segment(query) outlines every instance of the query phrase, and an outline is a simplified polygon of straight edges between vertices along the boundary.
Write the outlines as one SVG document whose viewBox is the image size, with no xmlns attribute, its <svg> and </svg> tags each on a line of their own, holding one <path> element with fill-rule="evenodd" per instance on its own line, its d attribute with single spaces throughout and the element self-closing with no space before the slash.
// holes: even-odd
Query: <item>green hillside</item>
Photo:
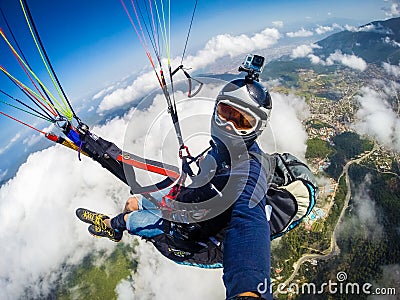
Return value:
<svg viewBox="0 0 400 300">
<path fill-rule="evenodd" d="M 130 258 L 133 251 L 137 244 L 131 245 L 126 245 L 121 243 L 116 246 L 114 251 L 110 254 L 102 253 L 95 253 L 86 257 L 81 264 L 72 270 L 66 279 L 59 283 L 57 299 L 61 300 L 84 299 L 101 300 L 105 299 L 110 300 L 117 299 L 117 295 L 115 291 L 116 287 L 121 280 L 127 279 L 135 268 L 135 263 Z"/>
<path fill-rule="evenodd" d="M 376 63 L 389 62 L 392 64 L 399 64 L 400 60 L 400 47 L 394 43 L 400 43 L 400 18 L 395 18 L 384 21 L 378 21 L 370 23 L 359 28 L 362 30 L 374 26 L 375 29 L 368 31 L 359 31 L 355 32 L 346 30 L 332 35 L 316 43 L 323 48 L 317 49 L 313 52 L 319 56 L 324 56 L 326 57 L 333 53 L 338 49 L 345 54 L 353 54 L 364 59 L 367 63 Z"/>
</svg>

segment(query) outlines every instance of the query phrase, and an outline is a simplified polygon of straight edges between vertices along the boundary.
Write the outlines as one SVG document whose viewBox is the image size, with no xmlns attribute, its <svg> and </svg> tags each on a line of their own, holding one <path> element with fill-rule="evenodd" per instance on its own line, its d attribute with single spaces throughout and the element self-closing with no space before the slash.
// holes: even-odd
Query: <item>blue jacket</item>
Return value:
<svg viewBox="0 0 400 300">
<path fill-rule="evenodd" d="M 197 223 L 202 227 L 193 238 L 199 239 L 218 234 L 223 243 L 223 264 L 224 273 L 223 278 L 226 289 L 226 295 L 228 299 L 244 292 L 252 291 L 261 293 L 265 297 L 269 296 L 270 248 L 270 229 L 265 210 L 267 189 L 267 175 L 261 166 L 261 162 L 249 153 L 262 154 L 257 143 L 253 143 L 248 149 L 248 153 L 243 153 L 232 158 L 228 153 L 215 148 L 208 153 L 215 161 L 216 170 L 210 181 L 214 188 L 207 185 L 193 187 L 189 186 L 180 196 L 180 200 L 185 202 L 198 203 L 210 198 L 214 199 L 206 208 L 216 216 Z M 201 170 L 200 174 L 205 171 Z"/>
</svg>

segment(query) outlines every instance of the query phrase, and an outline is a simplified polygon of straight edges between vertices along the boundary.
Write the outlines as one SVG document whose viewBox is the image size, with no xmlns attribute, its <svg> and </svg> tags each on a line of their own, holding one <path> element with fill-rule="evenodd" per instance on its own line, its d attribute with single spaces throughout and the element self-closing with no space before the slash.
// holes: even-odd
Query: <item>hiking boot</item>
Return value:
<svg viewBox="0 0 400 300">
<path fill-rule="evenodd" d="M 84 222 L 90 224 L 97 226 L 101 226 L 101 223 L 104 223 L 103 220 L 108 219 L 110 218 L 106 215 L 94 212 L 87 209 L 82 208 L 78 208 L 76 211 L 76 214 L 79 219 Z"/>
<path fill-rule="evenodd" d="M 123 232 L 117 231 L 111 228 L 107 227 L 103 221 L 102 221 L 100 226 L 95 225 L 91 224 L 88 228 L 89 233 L 97 237 L 105 237 L 115 242 L 119 242 L 122 238 L 123 234 Z"/>
<path fill-rule="evenodd" d="M 261 299 L 264 299 L 259 296 L 237 296 L 231 299 L 234 300 L 254 300 L 259 299 L 263 300 Z"/>
</svg>

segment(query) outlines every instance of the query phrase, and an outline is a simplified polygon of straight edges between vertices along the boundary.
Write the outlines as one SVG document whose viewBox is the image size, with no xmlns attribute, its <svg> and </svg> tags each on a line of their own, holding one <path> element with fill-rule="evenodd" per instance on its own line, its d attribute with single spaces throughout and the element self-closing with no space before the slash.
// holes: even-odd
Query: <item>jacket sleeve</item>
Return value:
<svg viewBox="0 0 400 300">
<path fill-rule="evenodd" d="M 231 219 L 226 234 L 224 245 L 224 257 L 223 261 L 224 273 L 223 278 L 228 299 L 241 293 L 251 291 L 262 293 L 262 297 L 267 298 L 268 289 L 265 285 L 269 286 L 270 254 L 270 230 L 265 210 L 266 199 L 266 195 L 265 187 L 267 183 L 265 173 L 261 171 L 261 166 L 256 160 L 251 160 L 248 175 L 247 177 L 242 177 L 242 190 L 236 191 L 239 195 L 233 206 Z"/>
</svg>

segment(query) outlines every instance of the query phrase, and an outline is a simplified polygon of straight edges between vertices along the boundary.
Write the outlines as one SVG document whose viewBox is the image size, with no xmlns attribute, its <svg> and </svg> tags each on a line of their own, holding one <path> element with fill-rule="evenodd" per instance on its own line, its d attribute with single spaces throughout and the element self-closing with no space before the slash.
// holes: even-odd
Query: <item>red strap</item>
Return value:
<svg viewBox="0 0 400 300">
<path fill-rule="evenodd" d="M 121 155 L 118 155 L 117 160 L 122 162 L 133 166 L 134 167 L 145 170 L 162 175 L 167 176 L 171 178 L 176 179 L 180 177 L 180 174 L 172 170 L 170 170 L 160 167 L 146 163 L 130 158 L 129 159 L 125 158 Z"/>
<path fill-rule="evenodd" d="M 174 185 L 170 190 L 168 194 L 162 197 L 161 205 L 160 206 L 167 209 L 172 210 L 168 202 L 167 204 L 167 199 L 168 201 L 169 202 L 175 200 L 181 188 L 182 187 L 178 184 L 176 185 Z"/>
<path fill-rule="evenodd" d="M 43 134 L 46 135 L 46 132 L 40 130 L 28 124 L 5 113 L 0 111 L 0 114 L 5 116 L 22 124 Z"/>
</svg>

